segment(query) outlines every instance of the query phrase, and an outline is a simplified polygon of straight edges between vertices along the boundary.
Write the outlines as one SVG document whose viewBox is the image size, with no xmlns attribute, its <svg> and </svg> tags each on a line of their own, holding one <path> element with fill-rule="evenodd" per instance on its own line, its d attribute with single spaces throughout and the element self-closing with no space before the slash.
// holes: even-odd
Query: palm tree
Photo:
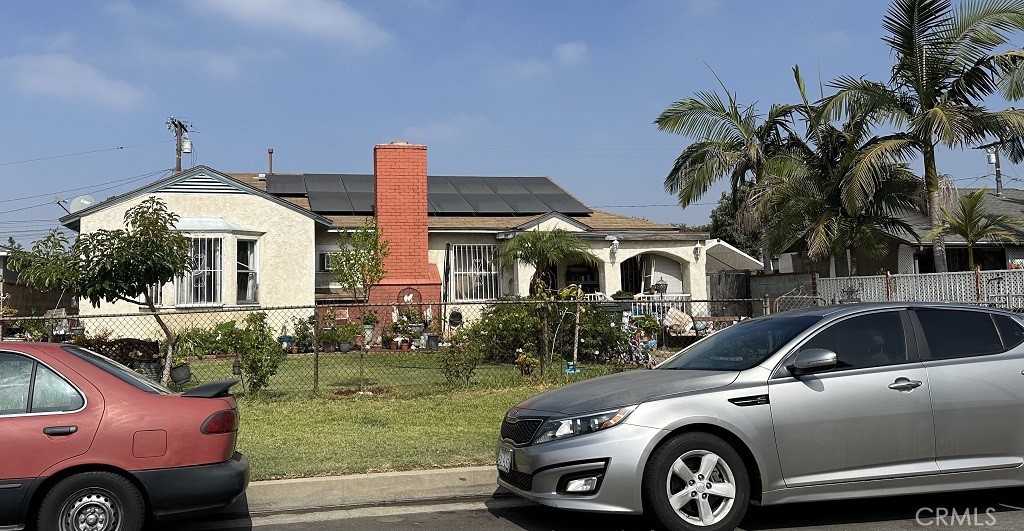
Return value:
<svg viewBox="0 0 1024 531">
<path fill-rule="evenodd" d="M 550 313 L 551 309 L 544 291 L 548 285 L 544 282 L 544 273 L 550 267 L 564 261 L 592 264 L 597 263 L 597 258 L 590 252 L 588 243 L 565 229 L 554 229 L 549 231 L 535 230 L 521 232 L 503 243 L 499 250 L 503 262 L 507 265 L 513 267 L 518 263 L 528 264 L 534 268 L 530 283 L 530 294 L 542 300 L 536 308 L 541 322 L 541 331 L 537 339 L 537 351 L 542 362 L 541 373 L 543 374 L 545 365 L 551 361 L 548 345 Z"/>
<path fill-rule="evenodd" d="M 895 142 L 886 147 L 894 153 L 916 152 L 922 155 L 930 218 L 933 229 L 940 224 L 939 175 L 936 166 L 936 149 L 940 146 L 951 148 L 972 146 L 994 136 L 1013 160 L 1023 154 L 1024 110 L 1014 109 L 990 111 L 980 102 L 997 92 L 1010 101 L 1024 96 L 1024 53 L 1018 50 L 995 52 L 996 48 L 1007 44 L 1010 34 L 1024 29 L 1024 0 L 977 0 L 963 3 L 954 11 L 949 0 L 893 0 L 883 21 L 884 40 L 891 48 L 895 61 L 888 84 L 844 76 L 831 83 L 839 92 L 825 100 L 827 112 L 836 119 L 843 110 L 874 113 L 901 131 L 888 137 Z M 941 237 L 933 241 L 936 272 L 946 271 L 945 252 Z"/>
<path fill-rule="evenodd" d="M 530 295 L 541 295 L 546 287 L 543 276 L 546 269 L 560 262 L 569 261 L 579 263 L 594 264 L 598 261 L 591 252 L 587 243 L 572 232 L 562 229 L 546 230 L 534 230 L 522 232 L 501 244 L 500 253 L 505 264 L 512 267 L 518 262 L 532 266 L 534 270 L 530 283 Z"/>
<path fill-rule="evenodd" d="M 839 127 L 828 121 L 821 108 L 809 102 L 799 68 L 794 67 L 794 76 L 803 103 L 793 107 L 807 125 L 805 137 L 791 135 L 787 140 L 786 149 L 769 163 L 767 177 L 754 187 L 749 197 L 747 214 L 765 229 L 765 246 L 772 252 L 779 252 L 797 234 L 804 234 L 810 259 L 815 260 L 829 258 L 850 247 L 862 248 L 875 257 L 885 253 L 887 234 L 902 231 L 917 235 L 900 215 L 903 211 L 919 208 L 918 197 L 919 182 L 908 166 L 898 160 L 898 151 L 891 146 L 896 140 L 872 136 L 873 124 L 872 115 L 861 112 L 852 115 Z"/>
<path fill-rule="evenodd" d="M 933 230 L 930 238 L 948 234 L 954 234 L 963 237 L 967 243 L 969 268 L 974 271 L 975 267 L 973 250 L 975 245 L 980 242 L 985 241 L 996 243 L 1018 243 L 1019 239 L 1008 227 L 1024 229 L 1024 219 L 1012 216 L 993 214 L 989 212 L 983 207 L 982 203 L 986 190 L 982 188 L 965 197 L 961 197 L 955 210 L 951 211 L 945 211 L 942 224 Z"/>
<path fill-rule="evenodd" d="M 766 163 L 777 154 L 783 143 L 783 132 L 790 132 L 789 123 L 793 107 L 786 105 L 772 105 L 763 120 L 752 105 L 743 107 L 723 85 L 727 97 L 725 102 L 717 93 L 699 92 L 694 97 L 676 101 L 663 111 L 654 121 L 658 129 L 694 138 L 695 142 L 686 147 L 676 159 L 664 182 L 665 191 L 676 196 L 681 207 L 686 207 L 702 197 L 715 181 L 729 176 L 734 202 L 737 191 L 764 178 Z M 766 271 L 770 268 L 769 257 L 766 252 L 764 258 Z"/>
</svg>

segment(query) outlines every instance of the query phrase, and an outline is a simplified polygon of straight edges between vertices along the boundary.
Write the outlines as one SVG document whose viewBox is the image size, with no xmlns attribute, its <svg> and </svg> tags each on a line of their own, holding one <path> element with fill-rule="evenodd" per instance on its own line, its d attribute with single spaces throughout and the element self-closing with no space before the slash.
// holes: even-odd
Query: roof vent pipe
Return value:
<svg viewBox="0 0 1024 531">
<path fill-rule="evenodd" d="M 268 148 L 267 153 L 268 151 L 268 174 L 273 174 L 273 148 Z"/>
</svg>

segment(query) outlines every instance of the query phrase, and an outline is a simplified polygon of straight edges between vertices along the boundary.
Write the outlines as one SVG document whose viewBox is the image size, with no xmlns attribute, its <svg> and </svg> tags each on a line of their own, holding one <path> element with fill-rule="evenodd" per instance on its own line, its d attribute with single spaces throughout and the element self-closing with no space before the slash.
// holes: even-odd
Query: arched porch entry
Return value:
<svg viewBox="0 0 1024 531">
<path fill-rule="evenodd" d="M 653 285 L 663 279 L 667 284 L 666 293 L 690 293 L 688 261 L 678 259 L 666 253 L 652 252 L 645 252 L 622 260 L 619 267 L 620 271 L 621 290 L 633 293 L 653 292 Z"/>
</svg>

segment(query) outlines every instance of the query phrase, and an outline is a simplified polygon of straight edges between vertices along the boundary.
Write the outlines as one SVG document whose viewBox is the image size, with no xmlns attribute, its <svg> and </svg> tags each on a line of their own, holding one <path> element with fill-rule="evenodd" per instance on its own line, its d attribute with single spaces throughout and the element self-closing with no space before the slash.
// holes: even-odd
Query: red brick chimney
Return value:
<svg viewBox="0 0 1024 531">
<path fill-rule="evenodd" d="M 441 281 L 437 266 L 428 262 L 427 173 L 427 148 L 423 145 L 413 145 L 406 142 L 395 142 L 375 146 L 374 153 L 375 197 L 375 216 L 382 238 L 389 244 L 389 255 L 385 261 L 386 277 L 371 290 L 371 303 L 396 303 L 401 291 L 406 288 L 413 288 L 420 292 L 421 302 L 439 302 L 441 293 Z"/>
</svg>

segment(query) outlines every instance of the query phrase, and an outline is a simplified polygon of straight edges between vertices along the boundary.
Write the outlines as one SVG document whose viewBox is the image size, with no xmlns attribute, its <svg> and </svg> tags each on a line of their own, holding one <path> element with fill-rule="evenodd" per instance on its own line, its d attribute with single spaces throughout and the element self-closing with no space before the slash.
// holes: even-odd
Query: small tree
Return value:
<svg viewBox="0 0 1024 531">
<path fill-rule="evenodd" d="M 550 362 L 550 352 L 548 346 L 548 325 L 551 310 L 548 297 L 545 292 L 547 286 L 543 278 L 546 269 L 560 262 L 567 261 L 595 264 L 599 262 L 590 250 L 588 243 L 571 232 L 561 229 L 554 229 L 549 231 L 533 230 L 520 233 L 503 243 L 500 250 L 503 262 L 513 267 L 518 261 L 535 268 L 530 283 L 530 294 L 545 302 L 538 305 L 537 310 L 542 324 L 537 351 L 543 362 Z"/>
<path fill-rule="evenodd" d="M 932 239 L 947 234 L 955 234 L 965 238 L 967 245 L 969 266 L 972 271 L 975 267 L 973 250 L 976 244 L 981 241 L 1018 243 L 1018 239 L 1014 233 L 1007 228 L 1024 229 L 1024 219 L 1006 215 L 999 215 L 988 212 L 981 204 L 986 190 L 982 188 L 965 197 L 961 197 L 956 209 L 951 211 L 945 211 L 942 224 L 931 232 L 928 237 Z"/>
<path fill-rule="evenodd" d="M 383 262 L 389 254 L 388 241 L 381 239 L 376 222 L 371 219 L 354 232 L 342 233 L 339 238 L 340 251 L 329 254 L 329 264 L 334 278 L 343 288 L 352 292 L 354 298 L 358 298 L 361 293 L 363 301 L 368 301 L 371 287 L 381 281 L 386 274 Z"/>
<path fill-rule="evenodd" d="M 167 347 L 162 381 L 165 385 L 169 380 L 175 335 L 157 312 L 150 294 L 150 288 L 170 282 L 188 272 L 191 243 L 187 237 L 173 230 L 179 218 L 156 197 L 150 197 L 124 213 L 125 229 L 101 230 L 80 235 L 72 245 L 61 231 L 53 231 L 46 237 L 34 243 L 29 251 L 19 248 L 12 249 L 11 266 L 18 271 L 20 281 L 32 288 L 43 291 L 60 290 L 88 300 L 96 308 L 102 301 L 113 302 L 120 300 L 138 305 L 140 296 L 165 335 Z"/>
</svg>

